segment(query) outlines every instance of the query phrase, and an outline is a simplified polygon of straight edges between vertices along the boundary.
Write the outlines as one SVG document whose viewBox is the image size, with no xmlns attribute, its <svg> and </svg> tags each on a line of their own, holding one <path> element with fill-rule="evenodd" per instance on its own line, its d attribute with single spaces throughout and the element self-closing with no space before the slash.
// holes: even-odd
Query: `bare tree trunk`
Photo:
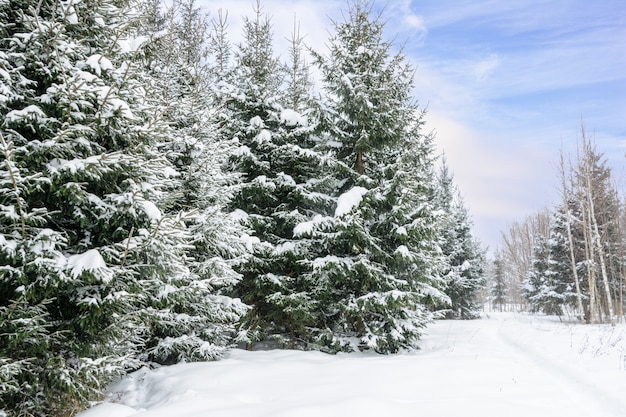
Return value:
<svg viewBox="0 0 626 417">
<path fill-rule="evenodd" d="M 358 151 L 356 157 L 356 170 L 359 175 L 363 175 L 364 171 L 363 152 Z"/>
<path fill-rule="evenodd" d="M 596 323 L 595 313 L 596 315 L 596 293 L 595 289 L 596 285 L 594 259 L 594 248 L 590 241 L 589 233 L 588 214 L 585 205 L 586 205 L 585 201 L 581 198 L 581 202 L 583 206 L 582 212 L 583 218 L 583 230 L 585 246 L 587 276 L 589 291 L 589 315 L 588 322 L 592 324 Z"/>
<path fill-rule="evenodd" d="M 563 152 L 561 152 L 560 159 L 560 173 L 562 181 L 562 191 L 563 201 L 566 219 L 566 228 L 569 245 L 570 258 L 572 271 L 575 284 L 577 303 L 579 314 L 578 313 L 579 320 L 584 322 L 584 309 L 582 301 L 582 296 L 575 257 L 575 250 L 574 241 L 571 229 L 571 215 L 568 197 L 567 187 L 565 173 L 565 166 Z"/>
<path fill-rule="evenodd" d="M 618 252 L 619 266 L 618 277 L 619 283 L 617 308 L 616 309 L 616 315 L 620 323 L 624 320 L 624 305 L 623 292 L 625 283 L 624 280 L 624 276 L 626 272 L 624 266 L 624 260 L 626 260 L 626 255 L 624 245 L 624 211 L 625 207 L 623 201 L 620 201 L 620 212 L 617 217 Z"/>
<path fill-rule="evenodd" d="M 593 191 L 591 181 L 591 156 L 592 150 L 589 143 L 586 139 L 584 128 L 582 128 L 583 151 L 584 165 L 583 163 L 586 189 L 586 196 L 590 230 L 592 234 L 592 241 L 596 246 L 601 272 L 602 280 L 604 288 L 607 311 L 611 325 L 615 326 L 614 311 L 611 293 L 606 266 L 604 252 L 595 211 L 595 206 L 593 196 Z"/>
</svg>

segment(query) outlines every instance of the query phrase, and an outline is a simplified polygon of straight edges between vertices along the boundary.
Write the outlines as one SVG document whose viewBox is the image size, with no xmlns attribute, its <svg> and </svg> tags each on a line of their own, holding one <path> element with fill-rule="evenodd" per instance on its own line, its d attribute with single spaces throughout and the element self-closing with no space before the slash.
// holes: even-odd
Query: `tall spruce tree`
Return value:
<svg viewBox="0 0 626 417">
<path fill-rule="evenodd" d="M 564 208 L 559 205 L 553 212 L 553 218 L 550 230 L 550 238 L 548 243 L 550 251 L 550 268 L 552 272 L 552 285 L 555 291 L 558 295 L 557 301 L 564 307 L 568 306 L 573 309 L 577 309 L 577 295 L 571 265 L 569 242 Z"/>
<path fill-rule="evenodd" d="M 329 42 L 329 52 L 327 56 L 315 54 L 322 73 L 327 94 L 328 106 L 333 118 L 333 133 L 338 142 L 337 155 L 345 163 L 353 166 L 358 175 L 370 175 L 369 171 L 378 169 L 376 161 L 372 160 L 367 164 L 370 153 L 379 152 L 386 146 L 392 146 L 401 139 L 404 132 L 402 123 L 411 118 L 412 109 L 406 105 L 410 95 L 413 71 L 406 63 L 405 56 L 400 53 L 393 55 L 391 43 L 383 39 L 384 23 L 379 15 L 373 17 L 372 10 L 373 1 L 367 0 L 348 1 L 347 20 L 343 22 L 334 22 L 336 32 Z"/>
<path fill-rule="evenodd" d="M 410 96 L 413 72 L 402 54 L 391 54 L 392 44 L 383 40 L 384 22 L 371 14 L 372 2 L 356 1 L 348 3 L 347 21 L 335 23 L 336 34 L 331 38 L 328 55 L 314 54 L 323 75 L 328 100 L 330 135 L 335 141 L 329 143 L 342 165 L 351 169 L 336 186 L 337 205 L 334 216 L 316 219 L 304 228 L 323 250 L 313 261 L 310 281 L 315 283 L 322 320 L 319 325 L 318 343 L 332 350 L 358 350 L 371 349 L 380 352 L 394 352 L 402 348 L 414 346 L 422 327 L 431 318 L 425 307 L 427 297 L 439 302 L 446 297 L 437 290 L 437 261 L 437 239 L 431 226 L 435 216 L 431 210 L 433 176 L 431 171 L 428 141 L 419 131 L 421 119 Z"/>
<path fill-rule="evenodd" d="M 551 261 L 549 242 L 543 236 L 539 236 L 533 249 L 533 261 L 527 278 L 524 283 L 523 292 L 529 303 L 532 312 L 536 312 L 540 311 L 549 314 L 562 315 L 562 296 L 554 290 L 554 274 L 550 267 Z"/>
<path fill-rule="evenodd" d="M 433 319 L 433 309 L 450 303 L 450 296 L 446 292 L 445 270 L 446 260 L 441 250 L 440 212 L 437 207 L 436 194 L 436 176 L 434 172 L 434 148 L 432 135 L 424 135 L 421 131 L 424 113 L 415 109 L 415 121 L 407 121 L 403 142 L 386 152 L 387 157 L 397 162 L 385 166 L 384 179 L 380 186 L 375 189 L 376 197 L 373 207 L 376 216 L 372 220 L 371 232 L 380 240 L 385 252 L 393 257 L 385 263 L 396 280 L 389 299 L 385 300 L 389 313 L 385 335 L 390 341 L 388 351 L 395 352 L 399 347 L 410 348 L 415 346 L 423 327 Z"/>
<path fill-rule="evenodd" d="M 569 248 L 569 240 L 566 234 L 566 228 L 564 210 L 559 206 L 552 214 L 548 237 L 538 236 L 533 251 L 533 257 L 532 266 L 529 272 L 528 277 L 524 283 L 524 294 L 528 301 L 532 311 L 555 315 L 562 315 L 566 306 L 576 307 L 576 293 L 574 287 L 575 282 L 572 278 L 572 273 Z"/>
<path fill-rule="evenodd" d="M 135 15 L 124 2 L 100 0 L 91 2 L 43 1 L 36 3 L 12 1 L 0 4 L 3 78 L 0 173 L 2 188 L 0 196 L 0 371 L 0 409 L 18 415 L 62 415 L 96 397 L 107 382 L 148 358 L 166 361 L 180 358 L 185 346 L 162 353 L 161 349 L 185 320 L 194 321 L 207 312 L 207 288 L 215 285 L 208 278 L 199 281 L 188 251 L 198 237 L 187 216 L 174 206 L 170 194 L 181 187 L 181 173 L 162 152 L 170 148 L 172 128 L 155 108 L 150 90 L 152 81 L 138 65 L 143 40 L 129 37 L 127 20 Z M 206 327 L 206 316 L 186 335 L 192 338 L 203 331 L 218 339 L 222 338 L 222 326 Z M 226 306 L 228 300 L 213 293 L 212 306 L 220 305 L 234 313 L 241 308 Z M 203 358 L 214 354 L 210 344 L 199 347 Z M 233 322 L 235 313 L 225 320 Z"/>
<path fill-rule="evenodd" d="M 561 221 L 570 256 L 569 278 L 580 291 L 580 304 L 577 299 L 577 309 L 587 322 L 601 322 L 606 319 L 612 322 L 615 313 L 614 300 L 622 300 L 623 283 L 621 272 L 621 247 L 619 235 L 619 217 L 620 203 L 612 184 L 612 174 L 603 156 L 586 137 L 583 129 L 577 164 L 569 168 L 570 172 L 566 174 L 565 163 L 561 160 L 561 173 L 563 192 L 563 208 L 558 209 L 557 221 Z M 622 310 L 618 304 L 617 309 Z"/>
<path fill-rule="evenodd" d="M 328 215 L 333 209 L 334 201 L 328 194 L 333 182 L 327 167 L 333 161 L 317 150 L 322 142 L 317 133 L 319 129 L 319 109 L 310 98 L 310 85 L 301 42 L 295 33 L 290 54 L 290 65 L 284 66 L 273 56 L 271 24 L 257 3 L 254 19 L 246 19 L 244 27 L 245 40 L 235 52 L 235 65 L 229 86 L 220 89 L 230 119 L 225 122 L 225 133 L 239 142 L 238 152 L 229 160 L 232 171 L 243 173 L 242 184 L 232 200 L 231 208 L 237 209 L 253 233 L 249 240 L 251 252 L 246 262 L 237 269 L 244 276 L 233 293 L 252 307 L 243 326 L 246 331 L 244 341 L 251 342 L 272 337 L 279 340 L 281 345 L 294 347 L 310 340 L 308 328 L 315 324 L 316 302 L 308 284 L 302 277 L 308 267 L 302 261 L 310 256 L 311 243 L 294 234 L 294 227 L 319 215 Z"/>
<path fill-rule="evenodd" d="M 217 16 L 213 18 L 210 23 L 209 37 L 208 41 L 207 50 L 209 58 L 209 75 L 212 79 L 214 83 L 213 87 L 219 90 L 219 85 L 221 81 L 228 79 L 231 69 L 232 46 L 227 36 L 228 24 L 228 13 L 219 8 Z"/>
<path fill-rule="evenodd" d="M 156 151 L 156 142 L 163 140 L 160 123 L 146 123 L 149 107 L 134 64 L 138 42 L 124 33 L 131 12 L 123 2 L 103 0 L 83 2 L 45 1 L 36 2 L 10 1 L 0 4 L 2 26 L 3 96 L 0 104 L 2 148 L 1 167 L 0 244 L 0 363 L 3 389 L 0 393 L 0 409 L 16 415 L 60 415 L 96 397 L 106 382 L 135 365 L 148 339 L 146 322 L 154 318 L 143 308 L 150 304 L 149 293 L 158 294 L 184 269 L 182 248 L 190 236 L 175 216 L 169 216 L 162 210 L 167 191 L 175 185 L 176 174 L 170 163 Z"/>
<path fill-rule="evenodd" d="M 185 227 L 189 237 L 181 254 L 186 266 L 173 276 L 168 289 L 160 289 L 155 293 L 149 309 L 157 319 L 151 322 L 150 330 L 152 337 L 148 344 L 149 357 L 154 361 L 167 363 L 181 360 L 214 359 L 220 356 L 231 342 L 235 324 L 245 311 L 245 306 L 237 300 L 225 296 L 222 292 L 240 280 L 233 268 L 233 262 L 244 253 L 240 238 L 244 231 L 225 209 L 233 194 L 237 176 L 224 171 L 223 165 L 234 149 L 232 142 L 223 141 L 219 134 L 210 82 L 208 65 L 205 61 L 208 52 L 205 40 L 208 35 L 208 19 L 194 0 L 175 1 L 161 16 L 160 4 L 151 4 L 158 9 L 148 14 L 143 30 L 149 33 L 161 33 L 143 57 L 144 73 L 151 100 L 153 119 L 159 119 L 165 132 L 166 141 L 158 144 L 158 150 L 169 158 L 176 169 L 178 182 L 169 192 L 163 208 Z"/>
</svg>

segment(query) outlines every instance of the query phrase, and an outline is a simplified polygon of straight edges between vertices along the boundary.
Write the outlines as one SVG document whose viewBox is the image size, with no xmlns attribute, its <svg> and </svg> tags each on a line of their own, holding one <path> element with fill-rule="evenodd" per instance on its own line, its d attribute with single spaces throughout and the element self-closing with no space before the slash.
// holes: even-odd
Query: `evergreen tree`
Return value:
<svg viewBox="0 0 626 417">
<path fill-rule="evenodd" d="M 502 253 L 497 252 L 493 261 L 493 280 L 490 292 L 492 304 L 499 307 L 499 309 L 502 313 L 504 307 L 507 303 L 509 301 L 507 295 L 507 280 L 505 275 L 506 271 L 504 267 Z"/>
<path fill-rule="evenodd" d="M 245 305 L 222 294 L 239 280 L 239 275 L 233 270 L 233 263 L 244 251 L 240 238 L 245 232 L 225 209 L 229 203 L 237 177 L 223 171 L 223 164 L 233 150 L 233 144 L 220 139 L 208 76 L 209 68 L 204 62 L 207 52 L 204 40 L 208 32 L 208 20 L 194 0 L 175 1 L 164 14 L 165 18 L 159 18 L 158 11 L 147 16 L 158 16 L 145 23 L 147 33 L 162 33 L 144 57 L 145 79 L 149 81 L 154 118 L 164 121 L 167 141 L 158 144 L 158 150 L 168 156 L 176 168 L 178 182 L 169 192 L 163 208 L 186 228 L 187 238 L 177 260 L 171 259 L 166 263 L 173 265 L 185 261 L 165 288 L 155 288 L 148 311 L 155 319 L 150 321 L 150 339 L 147 344 L 150 360 L 168 364 L 181 360 L 204 360 L 218 358 L 232 341 L 233 327 L 245 311 Z"/>
<path fill-rule="evenodd" d="M 571 269 L 569 263 L 569 250 L 564 231 L 563 216 L 559 215 L 562 211 L 558 210 L 553 215 L 553 220 L 550 226 L 550 233 L 548 238 L 541 236 L 537 238 L 533 252 L 532 266 L 523 287 L 525 296 L 530 304 L 531 311 L 554 315 L 562 315 L 564 306 L 568 304 L 573 305 L 575 298 L 573 287 L 574 282 L 571 278 Z"/>
<path fill-rule="evenodd" d="M 159 125 L 145 124 L 146 98 L 132 60 L 138 43 L 123 33 L 130 11 L 120 2 L 101 0 L 89 2 L 55 1 L 28 2 L 10 1 L 0 4 L 2 27 L 3 92 L 0 106 L 2 147 L 1 168 L 0 255 L 0 372 L 3 388 L 0 394 L 0 409 L 19 415 L 62 414 L 94 398 L 105 383 L 134 365 L 145 339 L 146 289 L 161 288 L 182 269 L 180 244 L 188 239 L 185 229 L 158 207 L 173 184 L 171 164 L 155 151 L 155 142 L 160 135 Z"/>
<path fill-rule="evenodd" d="M 581 227 L 584 240 L 584 246 L 587 250 L 584 258 L 586 266 L 587 286 L 589 293 L 590 305 L 589 310 L 592 323 L 596 317 L 601 321 L 605 318 L 614 325 L 615 301 L 622 299 L 620 289 L 623 284 L 620 279 L 621 271 L 621 266 L 618 232 L 618 211 L 620 207 L 620 203 L 612 183 L 612 173 L 602 153 L 597 151 L 594 144 L 586 138 L 583 127 L 577 170 L 574 174 L 574 188 L 581 207 L 582 217 Z"/>
<path fill-rule="evenodd" d="M 560 315 L 561 311 L 559 295 L 555 292 L 552 283 L 552 272 L 550 269 L 550 254 L 548 242 L 543 236 L 539 236 L 533 250 L 533 259 L 531 268 L 527 279 L 524 283 L 523 290 L 524 295 L 528 301 L 532 312 L 537 312 L 541 311 L 547 314 L 556 314 Z"/>
<path fill-rule="evenodd" d="M 106 382 L 145 358 L 161 362 L 219 357 L 228 341 L 226 336 L 244 310 L 243 304 L 219 294 L 219 289 L 239 278 L 224 258 L 232 255 L 234 232 L 240 231 L 222 211 L 229 194 L 219 167 L 228 146 L 215 141 L 199 69 L 200 49 L 182 47 L 169 52 L 177 59 L 170 66 L 138 68 L 139 56 L 150 56 L 158 64 L 157 46 L 139 49 L 146 39 L 123 34 L 130 11 L 105 0 L 87 3 L 42 2 L 34 9 L 17 2 L 0 6 L 7 22 L 17 22 L 3 28 L 3 44 L 12 58 L 5 60 L 8 75 L 2 107 L 2 255 L 3 259 L 0 314 L 2 320 L 0 358 L 3 390 L 0 405 L 17 413 L 43 414 L 58 413 L 92 399 Z M 199 22 L 192 2 L 182 5 L 185 25 Z M 177 46 L 195 44 L 198 39 L 181 36 L 193 32 L 188 28 L 176 34 Z M 157 12 L 143 28 L 159 23 Z M 176 76 L 158 78 L 167 70 Z M 142 24 L 133 27 L 133 33 L 141 32 Z M 199 181 L 201 175 L 212 181 Z"/>
<path fill-rule="evenodd" d="M 446 293 L 450 298 L 450 316 L 468 319 L 477 317 L 480 307 L 477 302 L 477 296 L 484 284 L 484 269 L 485 259 L 484 252 L 472 235 L 471 230 L 472 224 L 458 189 L 453 182 L 453 178 L 444 159 L 439 177 L 438 197 L 437 199 L 439 207 L 445 214 L 442 226 L 442 249 L 445 256 L 447 265 L 445 273 L 446 287 Z"/>
<path fill-rule="evenodd" d="M 392 44 L 383 39 L 384 23 L 379 16 L 372 17 L 372 2 L 368 0 L 348 1 L 348 14 L 346 22 L 334 22 L 336 32 L 329 42 L 330 51 L 327 56 L 315 54 L 322 73 L 327 93 L 328 107 L 333 119 L 333 134 L 337 141 L 337 155 L 346 165 L 353 166 L 359 176 L 365 174 L 375 177 L 373 173 L 377 168 L 377 162 L 372 159 L 370 164 L 365 163 L 372 152 L 380 152 L 385 146 L 392 146 L 399 141 L 404 133 L 403 121 L 411 120 L 413 108 L 406 105 L 410 98 L 413 70 L 405 61 L 405 56 L 399 53 L 392 56 Z"/>
<path fill-rule="evenodd" d="M 307 73 L 307 67 L 302 58 L 302 43 L 296 37 L 292 44 L 290 65 L 284 66 L 272 55 L 272 34 L 269 19 L 263 15 L 257 2 L 254 19 L 246 19 L 244 26 L 245 41 L 235 52 L 235 65 L 229 87 L 221 89 L 229 119 L 225 124 L 225 135 L 236 138 L 239 144 L 238 152 L 230 159 L 230 170 L 243 173 L 243 182 L 232 200 L 231 208 L 236 209 L 253 232 L 249 240 L 251 252 L 249 258 L 237 270 L 244 276 L 233 293 L 252 307 L 244 324 L 245 336 L 242 340 L 249 342 L 273 337 L 292 347 L 309 341 L 308 327 L 315 323 L 314 314 L 316 302 L 308 284 L 302 277 L 306 270 L 303 259 L 310 257 L 311 246 L 307 240 L 294 235 L 294 227 L 317 216 L 330 214 L 334 202 L 328 195 L 333 180 L 329 176 L 328 165 L 334 163 L 324 154 L 317 151 L 322 141 L 318 136 L 319 124 L 319 109 L 310 98 L 310 84 Z M 287 88 L 283 88 L 288 73 L 290 78 Z"/>
<path fill-rule="evenodd" d="M 570 168 L 571 172 L 566 174 L 563 160 L 561 164 L 561 173 L 563 192 L 563 208 L 557 209 L 557 223 L 561 223 L 563 239 L 567 241 L 567 248 L 571 255 L 568 277 L 580 291 L 580 302 L 576 301 L 576 308 L 587 322 L 594 323 L 605 319 L 614 320 L 615 311 L 621 311 L 621 301 L 614 304 L 614 300 L 622 300 L 623 284 L 621 269 L 623 264 L 622 248 L 619 235 L 619 217 L 620 203 L 612 184 L 611 171 L 603 157 L 586 138 L 583 128 L 580 150 L 577 165 Z M 575 274 L 571 264 L 575 265 Z"/>
<path fill-rule="evenodd" d="M 386 254 L 393 257 L 385 262 L 387 270 L 391 272 L 396 281 L 390 287 L 392 296 L 384 301 L 388 314 L 384 335 L 391 340 L 383 350 L 378 342 L 377 350 L 395 351 L 400 347 L 410 348 L 415 346 L 423 327 L 433 319 L 432 309 L 450 303 L 450 298 L 445 292 L 445 281 L 442 275 L 445 265 L 440 246 L 440 216 L 436 206 L 435 191 L 437 185 L 433 167 L 434 157 L 433 136 L 421 133 L 424 112 L 415 111 L 416 120 L 407 123 L 403 143 L 387 153 L 395 162 L 386 167 L 385 179 L 376 190 L 376 202 L 372 205 L 376 216 L 372 220 L 371 230 L 380 240 Z"/>
<path fill-rule="evenodd" d="M 569 248 L 569 244 L 566 227 L 566 221 L 563 207 L 558 206 L 553 213 L 553 220 L 551 224 L 549 245 L 550 253 L 550 267 L 552 275 L 554 289 L 560 296 L 558 300 L 563 307 L 568 306 L 575 309 L 577 306 L 577 298 L 571 265 L 571 261 Z"/>
<path fill-rule="evenodd" d="M 211 20 L 211 27 L 209 31 L 209 36 L 207 48 L 208 56 L 210 57 L 209 68 L 209 75 L 217 85 L 213 86 L 219 89 L 219 83 L 224 80 L 228 79 L 231 69 L 232 46 L 227 37 L 228 21 L 228 12 L 224 12 L 220 8 L 216 18 Z"/>
<path fill-rule="evenodd" d="M 438 244 L 432 226 L 434 215 L 431 204 L 433 182 L 429 139 L 420 134 L 421 118 L 410 96 L 413 72 L 402 54 L 391 55 L 391 44 L 381 39 L 384 26 L 379 17 L 371 18 L 371 2 L 358 1 L 348 4 L 348 17 L 345 22 L 335 23 L 336 33 L 330 43 L 328 56 L 314 54 L 322 72 L 327 92 L 331 146 L 342 166 L 352 170 L 336 177 L 343 177 L 336 190 L 337 204 L 335 215 L 318 218 L 303 227 L 322 250 L 312 261 L 309 281 L 315 285 L 321 320 L 316 331 L 318 343 L 331 350 L 357 350 L 370 349 L 380 352 L 395 352 L 402 348 L 414 346 L 422 328 L 431 318 L 426 305 L 446 298 L 438 289 Z"/>
</svg>

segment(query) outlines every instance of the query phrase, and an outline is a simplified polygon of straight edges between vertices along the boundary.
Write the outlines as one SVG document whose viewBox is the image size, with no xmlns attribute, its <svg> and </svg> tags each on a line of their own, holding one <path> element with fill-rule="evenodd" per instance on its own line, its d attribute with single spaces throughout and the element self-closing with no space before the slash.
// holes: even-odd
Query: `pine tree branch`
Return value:
<svg viewBox="0 0 626 417">
<path fill-rule="evenodd" d="M 134 226 L 132 226 L 127 239 L 127 243 L 125 249 L 121 262 L 121 267 L 124 267 L 127 257 L 129 250 L 130 242 L 132 238 L 134 231 Z"/>
<path fill-rule="evenodd" d="M 15 175 L 10 162 L 10 158 L 9 147 L 4 138 L 4 136 L 0 131 L 0 139 L 5 159 L 5 164 L 11 180 L 12 182 L 17 204 L 21 222 L 21 237 L 25 239 L 25 225 L 26 227 L 25 215 L 20 196 L 19 189 Z"/>
</svg>

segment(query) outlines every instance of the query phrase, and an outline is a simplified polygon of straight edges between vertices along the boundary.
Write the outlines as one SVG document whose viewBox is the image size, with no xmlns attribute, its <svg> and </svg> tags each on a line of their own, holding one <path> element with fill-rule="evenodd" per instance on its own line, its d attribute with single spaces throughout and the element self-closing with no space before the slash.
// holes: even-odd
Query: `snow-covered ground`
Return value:
<svg viewBox="0 0 626 417">
<path fill-rule="evenodd" d="M 228 416 L 257 417 L 370 416 L 531 417 L 584 417 L 626 416 L 626 326 L 561 324 L 558 318 L 508 313 L 491 313 L 483 319 L 471 321 L 441 321 L 429 327 L 420 351 L 400 355 L 350 354 L 329 355 L 317 352 L 285 351 L 233 351 L 226 360 L 209 363 L 182 364 L 151 370 L 140 370 L 110 388 L 107 402 L 78 415 L 82 417 L 171 417 Z"/>
</svg>

